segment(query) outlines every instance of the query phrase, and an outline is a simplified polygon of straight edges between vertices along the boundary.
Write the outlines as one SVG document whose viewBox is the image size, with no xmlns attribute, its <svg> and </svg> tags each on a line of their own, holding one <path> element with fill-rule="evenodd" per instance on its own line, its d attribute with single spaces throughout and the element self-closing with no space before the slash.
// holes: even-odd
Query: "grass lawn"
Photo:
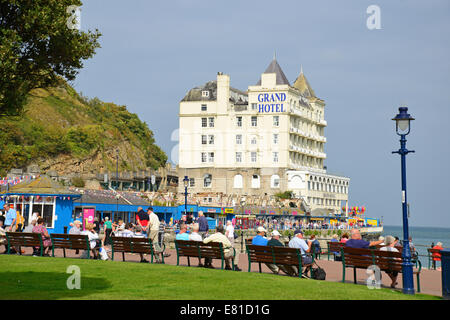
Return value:
<svg viewBox="0 0 450 320">
<path fill-rule="evenodd" d="M 0 255 L 0 299 L 39 299 L 54 300 L 58 299 L 119 300 L 129 299 L 172 300 L 270 300 L 278 299 L 287 300 L 324 300 L 328 299 L 339 300 L 374 300 L 439 299 L 441 298 L 422 294 L 409 296 L 397 291 L 386 289 L 369 289 L 365 286 L 348 283 L 338 283 L 256 273 L 225 271 L 220 270 L 157 264 L 152 265 L 129 262 L 88 260 L 79 259 L 38 257 L 11 255 Z M 79 266 L 81 274 L 81 289 L 68 290 L 66 283 L 71 274 L 66 272 L 70 265 Z"/>
</svg>

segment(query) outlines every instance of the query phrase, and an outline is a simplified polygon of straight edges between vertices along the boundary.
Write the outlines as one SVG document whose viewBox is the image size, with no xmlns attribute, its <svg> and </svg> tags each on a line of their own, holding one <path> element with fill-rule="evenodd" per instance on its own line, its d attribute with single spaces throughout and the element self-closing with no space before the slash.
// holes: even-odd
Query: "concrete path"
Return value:
<svg viewBox="0 0 450 320">
<path fill-rule="evenodd" d="M 422 269 L 420 277 L 421 293 L 438 296 L 442 296 L 441 271 L 425 269 Z M 317 260 L 318 265 L 326 270 L 326 281 L 338 282 L 342 282 L 342 262 L 328 261 L 326 255 L 324 260 Z M 248 259 L 246 254 L 240 252 L 239 261 L 239 268 L 244 272 L 248 272 Z M 367 274 L 363 269 L 357 269 L 357 285 L 366 285 Z M 169 249 L 165 252 L 170 253 L 170 257 L 164 258 L 166 264 L 172 265 L 176 265 L 176 249 Z M 127 253 L 125 256 L 126 263 L 139 263 L 140 259 L 139 254 L 131 254 Z M 391 281 L 387 274 L 382 271 L 382 288 L 390 288 Z M 353 268 L 347 268 L 346 273 L 346 283 L 353 283 Z M 72 258 L 79 258 L 80 254 L 76 255 L 74 250 L 66 250 L 66 256 Z M 191 267 L 198 267 L 198 258 L 190 258 Z M 187 267 L 187 257 L 180 257 L 180 266 Z M 397 289 L 392 289 L 401 291 L 402 285 L 402 277 L 399 273 Z M 56 257 L 63 257 L 63 252 L 61 248 L 54 251 Z M 113 261 L 122 261 L 122 253 L 116 253 Z M 214 260 L 213 265 L 216 269 L 220 269 L 220 260 Z M 32 248 L 23 248 L 25 251 L 24 255 L 32 255 Z M 271 273 L 269 268 L 262 264 L 262 273 Z M 252 266 L 252 272 L 259 272 L 258 264 L 254 263 Z M 416 278 L 414 275 L 414 285 L 417 292 Z M 239 272 L 237 271 L 228 271 L 224 270 L 223 272 Z M 280 272 L 280 276 L 287 276 Z M 109 246 L 105 247 L 109 250 Z"/>
</svg>

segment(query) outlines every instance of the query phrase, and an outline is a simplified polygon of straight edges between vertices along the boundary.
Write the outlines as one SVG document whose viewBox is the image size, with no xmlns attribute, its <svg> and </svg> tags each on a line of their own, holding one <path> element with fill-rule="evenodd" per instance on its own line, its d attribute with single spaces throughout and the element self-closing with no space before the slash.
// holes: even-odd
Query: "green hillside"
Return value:
<svg viewBox="0 0 450 320">
<path fill-rule="evenodd" d="M 4 176 L 11 168 L 24 168 L 29 164 L 38 164 L 42 170 L 52 169 L 52 161 L 57 158 L 61 169 L 65 166 L 60 163 L 66 159 L 79 164 L 85 162 L 89 164 L 81 167 L 80 172 L 98 172 L 104 170 L 115 170 L 116 162 L 116 149 L 119 149 L 119 165 L 121 170 L 140 170 L 149 167 L 155 169 L 166 164 L 167 158 L 166 154 L 155 144 L 153 133 L 148 127 L 146 123 L 141 121 L 136 114 L 130 113 L 125 106 L 119 106 L 112 103 L 105 103 L 96 98 L 88 99 L 79 94 L 65 82 L 61 82 L 60 86 L 48 89 L 36 89 L 30 92 L 24 114 L 20 117 L 10 118 L 0 118 L 0 176 Z"/>
</svg>

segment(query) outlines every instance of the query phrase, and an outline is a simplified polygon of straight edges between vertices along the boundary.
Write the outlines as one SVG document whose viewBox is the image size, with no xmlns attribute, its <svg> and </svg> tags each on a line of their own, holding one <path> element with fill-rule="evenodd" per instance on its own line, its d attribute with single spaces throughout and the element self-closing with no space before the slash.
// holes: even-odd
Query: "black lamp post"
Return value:
<svg viewBox="0 0 450 320">
<path fill-rule="evenodd" d="M 410 131 L 410 121 L 415 119 L 407 113 L 408 109 L 407 107 L 399 107 L 399 113 L 392 120 L 396 121 L 396 133 L 401 137 L 400 140 L 401 147 L 398 151 L 394 151 L 391 153 L 397 153 L 401 155 L 401 169 L 402 191 L 402 200 L 403 222 L 403 247 L 402 256 L 403 260 L 402 269 L 403 289 L 403 293 L 408 294 L 414 294 L 413 269 L 413 264 L 411 261 L 411 252 L 409 242 L 408 213 L 408 206 L 406 188 L 406 155 L 409 153 L 414 151 L 406 149 L 406 135 L 408 135 Z"/>
<path fill-rule="evenodd" d="M 189 182 L 189 180 L 188 176 L 185 176 L 183 180 L 185 189 L 185 214 L 187 215 L 187 194 L 188 196 L 187 190 Z M 186 217 L 187 220 L 187 216 Z"/>
</svg>

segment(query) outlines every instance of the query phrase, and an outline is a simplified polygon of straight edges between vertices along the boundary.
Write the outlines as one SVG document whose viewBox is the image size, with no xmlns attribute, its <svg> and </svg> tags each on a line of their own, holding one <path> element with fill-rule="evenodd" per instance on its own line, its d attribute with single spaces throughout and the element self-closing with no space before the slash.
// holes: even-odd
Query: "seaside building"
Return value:
<svg viewBox="0 0 450 320">
<path fill-rule="evenodd" d="M 327 140 L 324 132 L 327 122 L 324 117 L 325 113 L 325 102 L 316 96 L 302 70 L 292 85 L 288 80 L 275 57 L 255 85 L 250 85 L 246 92 L 230 87 L 230 76 L 219 72 L 216 79 L 205 84 L 191 89 L 180 102 L 179 111 L 180 142 L 179 147 L 179 179 L 189 176 L 189 193 L 222 193 L 227 195 L 250 196 L 260 195 L 271 196 L 284 191 L 292 191 L 295 197 L 303 200 L 305 210 L 314 215 L 338 213 L 348 202 L 349 177 L 328 174 L 324 166 L 325 155 L 324 146 Z M 184 193 L 184 184 L 178 183 L 178 193 Z"/>
</svg>

